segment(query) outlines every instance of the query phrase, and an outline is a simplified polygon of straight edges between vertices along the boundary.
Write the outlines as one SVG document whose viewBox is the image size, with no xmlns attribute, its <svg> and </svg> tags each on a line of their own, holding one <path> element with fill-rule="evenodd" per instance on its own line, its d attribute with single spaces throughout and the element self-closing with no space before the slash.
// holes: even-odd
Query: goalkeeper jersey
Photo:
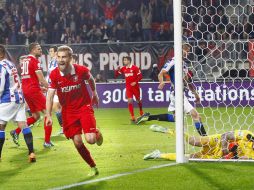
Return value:
<svg viewBox="0 0 254 190">
<path fill-rule="evenodd" d="M 237 153 L 239 157 L 243 157 L 243 156 L 248 158 L 249 159 L 254 159 L 254 153 L 253 146 L 253 142 L 243 140 L 239 140 L 238 143 L 239 147 L 238 145 Z"/>
<path fill-rule="evenodd" d="M 217 159 L 222 157 L 221 137 L 221 134 L 213 134 L 215 135 L 210 135 L 205 137 L 201 137 L 201 142 L 203 146 L 201 152 L 203 160 L 204 159 Z"/>
<path fill-rule="evenodd" d="M 235 129 L 234 134 L 236 141 L 242 140 L 249 141 L 247 138 L 247 136 L 248 134 L 254 137 L 254 135 L 251 131 L 247 130 L 236 130 Z"/>
</svg>

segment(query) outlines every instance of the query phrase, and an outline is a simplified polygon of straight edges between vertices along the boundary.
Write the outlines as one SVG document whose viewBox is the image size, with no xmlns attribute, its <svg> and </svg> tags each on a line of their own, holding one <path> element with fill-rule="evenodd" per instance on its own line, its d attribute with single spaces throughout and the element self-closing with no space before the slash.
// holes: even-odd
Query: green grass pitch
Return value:
<svg viewBox="0 0 254 190">
<path fill-rule="evenodd" d="M 51 139 L 56 145 L 53 149 L 43 149 L 43 128 L 42 124 L 38 127 L 33 127 L 34 145 L 38 162 L 31 164 L 27 162 L 27 150 L 23 139 L 23 135 L 20 136 L 21 147 L 16 147 L 13 143 L 9 133 L 15 127 L 11 122 L 7 127 L 6 139 L 2 154 L 2 160 L 0 163 L 0 189 L 8 190 L 15 189 L 49 189 L 110 176 L 170 163 L 175 163 L 170 161 L 160 160 L 144 161 L 143 156 L 155 149 L 159 149 L 164 152 L 175 152 L 175 137 L 169 137 L 165 134 L 151 132 L 148 127 L 154 123 L 173 128 L 175 124 L 163 122 L 147 122 L 139 126 L 130 124 L 128 110 L 126 109 L 96 109 L 97 124 L 104 136 L 104 144 L 100 147 L 87 145 L 97 164 L 100 175 L 93 178 L 87 177 L 89 168 L 82 160 L 76 151 L 71 141 L 66 139 L 62 136 L 55 136 Z M 85 185 L 74 187 L 70 189 L 100 190 L 140 190 L 195 189 L 204 189 L 208 190 L 213 189 L 253 189 L 254 163 L 204 163 L 190 162 L 190 163 L 150 170 L 132 174 L 109 180 L 101 181 Z M 229 130 L 240 127 L 241 123 L 245 126 L 251 126 L 250 131 L 253 126 L 252 108 L 248 108 L 235 110 L 222 108 L 218 109 L 208 108 L 199 110 L 205 124 L 209 126 L 209 134 Z M 166 108 L 157 109 L 144 109 L 155 114 L 165 113 Z M 187 119 L 188 131 L 196 133 L 189 117 Z M 54 122 L 53 135 L 57 134 L 59 127 L 55 119 Z M 222 121 L 213 120 L 212 117 L 218 118 Z M 245 116 L 243 117 L 234 117 L 232 116 Z"/>
</svg>

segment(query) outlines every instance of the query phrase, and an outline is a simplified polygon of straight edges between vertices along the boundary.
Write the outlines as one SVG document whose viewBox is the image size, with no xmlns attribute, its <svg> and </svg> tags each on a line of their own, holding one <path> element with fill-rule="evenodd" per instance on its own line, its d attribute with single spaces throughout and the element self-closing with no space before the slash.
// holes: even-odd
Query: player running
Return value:
<svg viewBox="0 0 254 190">
<path fill-rule="evenodd" d="M 42 51 L 41 46 L 37 43 L 32 43 L 28 45 L 30 54 L 24 59 L 23 59 L 21 67 L 22 71 L 21 75 L 22 81 L 22 88 L 24 95 L 26 101 L 30 109 L 32 116 L 27 118 L 27 125 L 29 126 L 33 124 L 40 119 L 40 112 L 45 113 L 46 107 L 46 98 L 43 94 L 41 87 L 45 90 L 48 88 L 48 84 L 43 75 L 41 64 L 38 59 L 42 55 Z M 52 129 L 52 125 L 47 125 L 44 118 L 44 127 L 45 135 L 43 147 L 48 148 L 54 146 L 50 140 Z M 18 128 L 11 132 L 14 141 L 18 142 L 18 136 L 22 129 Z"/>
<path fill-rule="evenodd" d="M 93 77 L 89 71 L 87 67 L 78 65 L 76 64 L 72 64 L 72 58 L 73 50 L 68 46 L 59 46 L 57 53 L 57 59 L 58 67 L 51 72 L 50 77 L 51 82 L 49 88 L 47 96 L 47 111 L 46 120 L 48 125 L 52 125 L 52 120 L 51 115 L 54 95 L 56 91 L 62 108 L 63 130 L 65 137 L 72 140 L 77 150 L 81 156 L 91 168 L 89 175 L 90 176 L 98 175 L 99 173 L 95 163 L 89 151 L 85 146 L 82 140 L 82 133 L 84 133 L 86 141 L 90 144 L 96 143 L 100 146 L 103 141 L 102 135 L 96 127 L 96 122 L 92 105 L 98 105 L 99 98 L 97 94 L 95 82 Z M 85 81 L 87 81 L 91 89 L 92 93 L 92 97 L 90 97 Z"/>
<path fill-rule="evenodd" d="M 124 56 L 123 58 L 123 62 L 124 66 L 123 67 L 119 67 L 115 72 L 115 77 L 117 77 L 122 74 L 124 75 L 126 83 L 126 94 L 128 101 L 128 108 L 131 116 L 131 120 L 132 122 L 136 122 L 136 119 L 134 115 L 133 100 L 133 96 L 135 97 L 139 107 L 140 115 L 141 117 L 143 114 L 141 97 L 140 96 L 140 91 L 139 80 L 140 82 L 142 78 L 142 74 L 139 68 L 131 63 L 131 57 L 127 56 Z"/>
</svg>

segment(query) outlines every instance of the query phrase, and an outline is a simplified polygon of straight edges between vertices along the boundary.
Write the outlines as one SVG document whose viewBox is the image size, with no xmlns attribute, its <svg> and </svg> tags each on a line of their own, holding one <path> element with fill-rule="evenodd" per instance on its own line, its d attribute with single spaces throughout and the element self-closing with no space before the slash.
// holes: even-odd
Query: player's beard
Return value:
<svg viewBox="0 0 254 190">
<path fill-rule="evenodd" d="M 42 53 L 43 52 L 37 52 L 35 55 L 35 56 L 37 59 L 41 57 Z"/>
<path fill-rule="evenodd" d="M 71 64 L 69 63 L 59 62 L 58 67 L 60 71 L 66 74 L 68 74 L 70 72 L 71 68 Z"/>
</svg>

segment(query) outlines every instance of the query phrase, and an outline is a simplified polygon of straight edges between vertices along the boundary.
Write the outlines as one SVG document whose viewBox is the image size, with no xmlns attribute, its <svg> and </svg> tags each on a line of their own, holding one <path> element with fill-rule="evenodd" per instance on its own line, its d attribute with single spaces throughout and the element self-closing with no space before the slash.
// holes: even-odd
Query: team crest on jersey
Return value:
<svg viewBox="0 0 254 190">
<path fill-rule="evenodd" d="M 73 81 L 76 82 L 78 81 L 78 76 L 75 75 L 73 78 Z"/>
</svg>

